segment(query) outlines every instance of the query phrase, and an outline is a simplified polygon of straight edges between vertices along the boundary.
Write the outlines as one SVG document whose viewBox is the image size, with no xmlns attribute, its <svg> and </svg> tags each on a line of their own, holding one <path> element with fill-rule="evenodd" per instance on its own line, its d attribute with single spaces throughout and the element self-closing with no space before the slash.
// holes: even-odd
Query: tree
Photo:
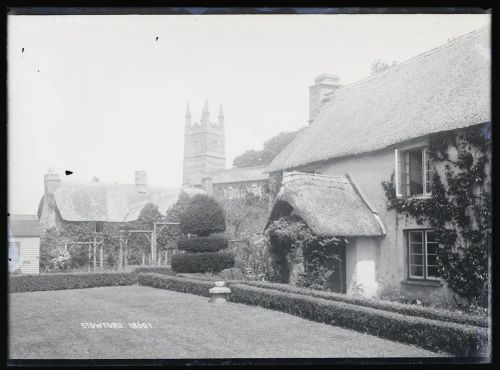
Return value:
<svg viewBox="0 0 500 370">
<path fill-rule="evenodd" d="M 228 230 L 228 232 L 232 237 L 237 238 L 246 237 L 256 232 L 260 232 L 264 227 L 267 220 L 269 204 L 269 196 L 266 194 L 262 196 L 255 196 L 254 194 L 248 193 L 246 197 L 242 198 L 226 199 L 222 200 L 222 205 L 225 211 Z"/>
<path fill-rule="evenodd" d="M 178 242 L 182 235 L 179 225 L 166 225 L 162 232 L 158 236 L 157 241 L 159 250 L 166 251 L 172 251 L 177 248 Z M 165 221 L 168 222 L 175 223 L 180 221 L 180 215 L 184 212 L 186 208 L 189 203 L 190 199 L 189 195 L 182 191 L 179 195 L 177 200 L 166 212 Z"/>
<path fill-rule="evenodd" d="M 371 67 L 371 74 L 374 74 L 382 72 L 391 68 L 395 66 L 398 63 L 395 61 L 393 61 L 392 64 L 388 64 L 388 63 L 378 58 L 372 62 Z"/>
<path fill-rule="evenodd" d="M 241 168 L 242 167 L 261 166 L 268 165 L 297 135 L 302 129 L 289 132 L 282 132 L 268 140 L 264 144 L 262 150 L 249 150 L 238 156 L 233 161 L 233 166 Z"/>
<path fill-rule="evenodd" d="M 144 235 L 144 233 L 127 233 L 126 230 L 153 230 L 153 224 L 156 222 L 161 222 L 165 219 L 158 210 L 158 206 L 148 201 L 142 208 L 137 220 L 124 224 L 124 227 L 128 252 L 128 256 L 127 259 L 131 259 L 134 263 L 141 263 L 145 262 L 146 256 L 151 250 L 150 240 L 147 238 L 152 236 L 151 233 Z"/>
<path fill-rule="evenodd" d="M 138 217 L 138 221 L 143 224 L 152 229 L 153 223 L 162 221 L 163 217 L 159 211 L 158 206 L 153 204 L 154 203 L 149 202 L 143 207 Z"/>
</svg>

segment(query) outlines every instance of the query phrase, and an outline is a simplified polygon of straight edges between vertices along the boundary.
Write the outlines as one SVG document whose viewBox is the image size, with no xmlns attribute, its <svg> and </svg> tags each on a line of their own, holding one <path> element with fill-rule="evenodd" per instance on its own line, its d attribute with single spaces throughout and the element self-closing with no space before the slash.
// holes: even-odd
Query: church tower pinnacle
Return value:
<svg viewBox="0 0 500 370">
<path fill-rule="evenodd" d="M 218 122 L 221 127 L 223 127 L 224 123 L 224 119 L 223 106 L 221 102 L 220 105 L 218 117 Z"/>
<path fill-rule="evenodd" d="M 191 125 L 191 120 L 190 105 L 188 101 L 187 105 L 185 117 L 185 124 L 189 126 Z"/>
<path fill-rule="evenodd" d="M 205 104 L 203 108 L 201 120 L 202 125 L 205 124 L 209 124 L 210 119 L 210 115 L 208 105 L 208 99 L 206 99 L 205 102 Z"/>
</svg>

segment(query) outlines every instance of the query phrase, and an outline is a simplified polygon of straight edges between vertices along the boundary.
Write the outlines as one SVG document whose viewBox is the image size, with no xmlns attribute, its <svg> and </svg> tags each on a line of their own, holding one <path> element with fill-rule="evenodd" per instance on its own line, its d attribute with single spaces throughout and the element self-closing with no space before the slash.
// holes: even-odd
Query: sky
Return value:
<svg viewBox="0 0 500 370">
<path fill-rule="evenodd" d="M 338 75 L 343 85 L 368 77 L 374 59 L 401 62 L 447 42 L 450 38 L 462 35 L 490 23 L 490 15 L 117 15 L 31 16 L 10 15 L 8 19 L 8 211 L 12 214 L 36 214 L 38 203 L 43 193 L 43 176 L 51 166 L 68 182 L 88 182 L 95 176 L 102 182 L 133 183 L 135 170 L 147 170 L 149 185 L 180 187 L 182 179 L 184 116 L 189 101 L 194 122 L 200 119 L 203 103 L 208 100 L 212 120 L 216 121 L 219 104 L 223 103 L 226 128 L 226 166 L 231 167 L 234 157 L 249 149 L 260 149 L 264 141 L 281 132 L 295 130 L 308 124 L 309 88 L 318 74 L 327 73 Z M 65 169 L 74 173 L 66 177 Z"/>
</svg>

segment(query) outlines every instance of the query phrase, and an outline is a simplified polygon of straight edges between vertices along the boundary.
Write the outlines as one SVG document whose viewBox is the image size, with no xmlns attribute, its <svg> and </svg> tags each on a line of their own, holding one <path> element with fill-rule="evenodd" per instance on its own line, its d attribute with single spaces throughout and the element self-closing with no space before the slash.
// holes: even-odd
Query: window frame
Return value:
<svg viewBox="0 0 500 370">
<path fill-rule="evenodd" d="M 430 161 L 428 157 L 428 145 L 418 145 L 420 146 L 410 147 L 403 149 L 395 149 L 395 179 L 396 197 L 401 198 L 420 198 L 430 197 L 432 193 L 431 188 L 427 192 L 427 184 L 431 185 L 431 176 L 432 170 Z M 420 150 L 422 158 L 422 175 L 421 179 L 422 183 L 422 193 L 416 194 L 411 194 L 410 181 L 410 151 Z M 429 167 L 427 170 L 427 162 L 429 160 Z M 403 187 L 406 188 L 403 195 Z M 401 171 L 403 166 L 404 172 Z M 404 182 L 402 181 L 404 175 Z"/>
<path fill-rule="evenodd" d="M 97 233 L 103 233 L 104 231 L 104 222 L 102 221 L 95 221 L 95 225 L 94 232 Z M 99 231 L 97 230 L 100 229 Z M 99 224 L 99 228 L 98 226 Z"/>
<path fill-rule="evenodd" d="M 428 270 L 429 266 L 428 259 L 428 233 L 435 231 L 432 229 L 411 229 L 406 231 L 407 264 L 407 277 L 409 280 L 426 281 L 439 282 L 442 278 L 439 276 L 429 276 Z M 416 275 L 412 275 L 411 268 L 411 257 L 412 255 L 410 246 L 410 242 L 411 238 L 410 237 L 411 233 L 420 233 L 422 236 L 422 265 L 412 265 L 418 266 L 422 266 L 422 276 Z M 429 242 L 435 244 L 439 249 L 439 243 L 435 242 Z M 431 265 L 434 266 L 439 266 L 437 265 Z"/>
</svg>

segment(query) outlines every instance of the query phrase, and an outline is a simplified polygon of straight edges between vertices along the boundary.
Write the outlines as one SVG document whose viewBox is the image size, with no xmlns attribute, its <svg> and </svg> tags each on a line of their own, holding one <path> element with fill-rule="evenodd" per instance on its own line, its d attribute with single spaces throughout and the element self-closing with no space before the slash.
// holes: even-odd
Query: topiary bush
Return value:
<svg viewBox="0 0 500 370">
<path fill-rule="evenodd" d="M 178 242 L 178 249 L 196 253 L 199 252 L 216 252 L 228 248 L 228 238 L 219 236 L 200 237 L 196 236 L 192 237 L 185 237 L 181 238 Z"/>
<path fill-rule="evenodd" d="M 192 254 L 182 253 L 172 255 L 171 264 L 172 268 L 175 272 L 182 273 L 189 273 L 210 272 L 214 273 L 219 272 L 226 268 L 234 267 L 234 256 L 232 252 L 221 252 L 195 253 Z"/>
<path fill-rule="evenodd" d="M 213 233 L 221 232 L 225 231 L 226 227 L 225 217 L 223 209 L 219 203 L 215 199 L 204 194 L 198 194 L 193 196 L 186 208 L 180 217 L 180 228 L 183 234 L 193 234 L 199 236 L 207 236 Z"/>
<path fill-rule="evenodd" d="M 230 252 L 218 252 L 228 247 L 228 241 L 226 237 L 209 234 L 223 232 L 226 228 L 224 210 L 215 199 L 203 194 L 200 194 L 193 197 L 180 216 L 180 228 L 185 236 L 178 241 L 178 249 L 192 253 L 175 254 L 172 258 L 171 265 L 173 270 L 178 273 L 218 272 L 226 268 L 234 267 L 234 255 Z"/>
</svg>

